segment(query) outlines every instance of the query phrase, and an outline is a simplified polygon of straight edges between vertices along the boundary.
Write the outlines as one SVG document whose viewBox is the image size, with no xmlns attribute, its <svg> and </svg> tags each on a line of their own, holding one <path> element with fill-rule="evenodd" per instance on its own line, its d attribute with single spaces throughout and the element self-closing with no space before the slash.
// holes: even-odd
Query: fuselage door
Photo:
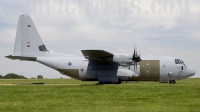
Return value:
<svg viewBox="0 0 200 112">
<path fill-rule="evenodd" d="M 152 80 L 156 81 L 160 80 L 160 61 L 158 60 L 143 60 L 139 62 L 138 65 L 140 65 L 140 78 L 139 76 L 137 80 L 141 80 L 145 81 Z"/>
</svg>

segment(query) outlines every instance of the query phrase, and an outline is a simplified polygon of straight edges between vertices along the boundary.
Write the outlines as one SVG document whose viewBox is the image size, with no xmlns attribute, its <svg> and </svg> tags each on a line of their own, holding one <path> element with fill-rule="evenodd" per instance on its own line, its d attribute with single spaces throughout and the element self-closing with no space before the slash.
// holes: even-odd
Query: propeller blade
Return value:
<svg viewBox="0 0 200 112">
<path fill-rule="evenodd" d="M 140 55 L 141 57 L 141 52 L 139 50 L 139 55 L 137 51 L 137 47 L 134 42 L 134 52 L 132 58 L 132 62 L 134 62 L 133 66 L 134 64 L 134 70 L 137 71 L 137 62 L 140 62 L 141 60 Z"/>
<path fill-rule="evenodd" d="M 137 61 L 136 63 L 136 73 L 137 71 Z"/>
<path fill-rule="evenodd" d="M 134 44 L 134 56 L 137 55 L 137 51 L 135 43 Z"/>
<path fill-rule="evenodd" d="M 136 57 L 137 55 L 137 46 L 136 48 Z"/>
<path fill-rule="evenodd" d="M 134 70 L 135 72 L 136 63 L 135 59 L 134 62 Z"/>
</svg>

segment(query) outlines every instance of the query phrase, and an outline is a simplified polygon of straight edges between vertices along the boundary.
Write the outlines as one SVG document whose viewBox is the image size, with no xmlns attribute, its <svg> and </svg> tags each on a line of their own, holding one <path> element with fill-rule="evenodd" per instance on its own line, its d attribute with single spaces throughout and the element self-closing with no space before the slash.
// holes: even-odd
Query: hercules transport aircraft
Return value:
<svg viewBox="0 0 200 112">
<path fill-rule="evenodd" d="M 79 80 L 86 81 L 97 81 L 100 83 L 116 83 L 120 84 L 122 80 L 123 81 L 151 81 L 168 82 L 171 84 L 175 84 L 176 80 L 180 80 L 195 75 L 195 70 L 185 65 L 183 61 L 178 58 L 172 57 L 162 56 L 164 57 L 158 56 L 141 56 L 137 54 L 137 51 L 134 47 L 134 51 L 133 55 L 124 54 L 116 53 L 112 53 L 102 50 L 82 50 L 83 56 L 78 56 L 66 54 L 57 53 L 48 51 L 43 42 L 31 18 L 29 15 L 20 15 L 17 28 L 16 38 L 14 48 L 13 55 L 6 56 L 7 58 L 15 60 L 16 59 L 30 61 L 34 61 L 38 62 L 58 71 L 62 74 Z"/>
</svg>

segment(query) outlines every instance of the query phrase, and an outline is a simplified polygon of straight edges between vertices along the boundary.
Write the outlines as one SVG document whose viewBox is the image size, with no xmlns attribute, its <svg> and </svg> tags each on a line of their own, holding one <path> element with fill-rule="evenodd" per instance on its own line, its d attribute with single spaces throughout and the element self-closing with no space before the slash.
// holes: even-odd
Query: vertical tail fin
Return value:
<svg viewBox="0 0 200 112">
<path fill-rule="evenodd" d="M 17 29 L 17 32 L 16 36 L 14 49 L 13 54 L 13 56 L 17 56 L 30 57 L 35 57 L 41 52 L 48 52 L 48 51 L 43 43 L 43 42 L 33 22 L 30 16 L 28 15 L 21 15 L 19 18 Z"/>
</svg>

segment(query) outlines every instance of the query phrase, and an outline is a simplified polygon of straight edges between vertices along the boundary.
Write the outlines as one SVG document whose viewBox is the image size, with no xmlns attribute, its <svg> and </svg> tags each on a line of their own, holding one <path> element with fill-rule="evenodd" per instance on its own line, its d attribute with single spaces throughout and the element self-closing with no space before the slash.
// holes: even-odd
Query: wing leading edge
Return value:
<svg viewBox="0 0 200 112">
<path fill-rule="evenodd" d="M 113 55 L 113 54 L 103 50 L 82 50 L 82 52 L 85 57 L 85 58 L 92 57 L 97 58 L 101 58 L 112 57 Z"/>
<path fill-rule="evenodd" d="M 113 60 L 113 58 L 114 54 L 108 52 L 103 50 L 82 50 L 82 52 L 85 58 L 91 60 L 95 61 L 100 63 L 109 62 L 111 63 Z"/>
</svg>

